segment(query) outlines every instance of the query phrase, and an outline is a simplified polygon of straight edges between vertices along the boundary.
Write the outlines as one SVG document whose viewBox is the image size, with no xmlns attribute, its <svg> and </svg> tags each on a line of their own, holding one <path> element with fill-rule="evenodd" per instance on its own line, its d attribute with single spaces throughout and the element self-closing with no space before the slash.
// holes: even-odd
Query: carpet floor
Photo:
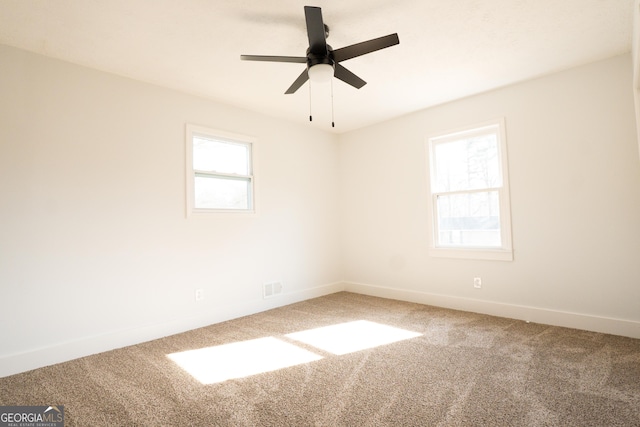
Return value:
<svg viewBox="0 0 640 427">
<path fill-rule="evenodd" d="M 0 379 L 0 405 L 64 405 L 66 426 L 555 426 L 640 426 L 640 340 L 501 318 L 349 293 L 341 292 L 192 331 L 35 370 Z"/>
</svg>

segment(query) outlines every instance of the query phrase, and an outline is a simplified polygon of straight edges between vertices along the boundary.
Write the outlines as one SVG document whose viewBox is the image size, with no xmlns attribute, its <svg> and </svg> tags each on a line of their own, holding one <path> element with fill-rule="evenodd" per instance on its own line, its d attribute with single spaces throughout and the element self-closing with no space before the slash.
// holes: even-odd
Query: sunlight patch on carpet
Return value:
<svg viewBox="0 0 640 427">
<path fill-rule="evenodd" d="M 211 384 L 277 370 L 323 359 L 319 355 L 273 337 L 267 337 L 256 339 L 174 353 L 166 355 L 187 372 L 203 384 Z"/>
<path fill-rule="evenodd" d="M 342 355 L 421 336 L 422 334 L 366 320 L 360 320 L 317 328 L 285 335 L 289 338 L 312 346 L 336 355 Z"/>
</svg>

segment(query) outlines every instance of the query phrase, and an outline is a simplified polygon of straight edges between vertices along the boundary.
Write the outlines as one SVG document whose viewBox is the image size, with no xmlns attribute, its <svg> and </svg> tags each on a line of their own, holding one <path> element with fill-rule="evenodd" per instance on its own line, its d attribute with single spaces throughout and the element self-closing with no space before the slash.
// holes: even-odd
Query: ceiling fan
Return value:
<svg viewBox="0 0 640 427">
<path fill-rule="evenodd" d="M 340 64 L 340 62 L 399 44 L 399 39 L 396 33 L 344 47 L 335 50 L 325 41 L 329 34 L 329 28 L 323 21 L 320 7 L 304 6 L 309 46 L 305 57 L 283 56 L 241 55 L 241 60 L 300 63 L 306 63 L 306 68 L 287 90 L 284 94 L 294 94 L 307 80 L 316 81 L 329 81 L 333 76 L 359 90 L 366 82 Z"/>
</svg>

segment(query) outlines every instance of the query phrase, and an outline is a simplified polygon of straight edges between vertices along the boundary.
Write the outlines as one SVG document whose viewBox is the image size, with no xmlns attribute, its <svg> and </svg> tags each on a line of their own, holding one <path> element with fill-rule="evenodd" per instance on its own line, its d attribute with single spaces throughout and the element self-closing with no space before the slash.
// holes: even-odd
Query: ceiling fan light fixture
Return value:
<svg viewBox="0 0 640 427">
<path fill-rule="evenodd" d="M 301 63 L 305 63 L 306 67 L 286 91 L 285 94 L 293 94 L 304 84 L 309 80 L 315 82 L 331 82 L 334 77 L 355 88 L 359 89 L 367 83 L 343 66 L 341 62 L 383 49 L 399 44 L 399 39 L 397 33 L 391 34 L 340 48 L 335 50 L 325 42 L 329 31 L 328 26 L 324 23 L 320 7 L 304 6 L 307 34 L 309 45 L 305 56 L 241 55 L 241 60 Z"/>
<path fill-rule="evenodd" d="M 331 64 L 322 63 L 311 66 L 308 71 L 308 76 L 311 81 L 315 83 L 321 83 L 330 81 L 334 75 L 334 68 Z"/>
</svg>

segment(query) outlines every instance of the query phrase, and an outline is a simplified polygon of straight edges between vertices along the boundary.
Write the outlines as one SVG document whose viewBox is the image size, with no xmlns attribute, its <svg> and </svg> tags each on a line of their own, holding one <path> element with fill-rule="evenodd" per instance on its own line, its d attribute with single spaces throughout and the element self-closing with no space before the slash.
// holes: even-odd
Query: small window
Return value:
<svg viewBox="0 0 640 427">
<path fill-rule="evenodd" d="M 254 182 L 252 160 L 253 139 L 247 137 L 191 125 L 187 125 L 186 145 L 187 149 L 187 193 L 188 213 L 225 212 L 254 212 Z"/>
<path fill-rule="evenodd" d="M 428 138 L 431 187 L 432 240 L 431 247 L 431 255 L 464 258 L 512 260 L 511 228 L 505 132 L 503 119 L 434 137 Z"/>
</svg>

